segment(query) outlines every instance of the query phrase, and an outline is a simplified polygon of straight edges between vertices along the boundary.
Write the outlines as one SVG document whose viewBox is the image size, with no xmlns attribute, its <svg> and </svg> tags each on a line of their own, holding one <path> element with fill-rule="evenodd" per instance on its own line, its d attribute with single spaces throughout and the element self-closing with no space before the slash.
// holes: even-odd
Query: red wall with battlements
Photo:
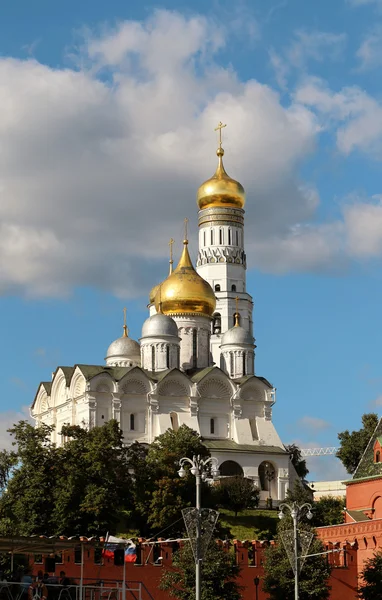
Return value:
<svg viewBox="0 0 382 600">
<path fill-rule="evenodd" d="M 148 543 L 144 540 L 140 540 L 137 564 L 126 563 L 126 582 L 132 589 L 135 582 L 142 582 L 142 600 L 170 600 L 168 593 L 158 590 L 163 568 L 172 568 L 172 554 L 178 547 L 176 543 L 168 542 L 161 540 L 156 545 Z M 237 562 L 241 567 L 239 582 L 243 587 L 243 600 L 256 600 L 254 579 L 259 576 L 260 582 L 258 589 L 258 600 L 266 600 L 268 596 L 261 590 L 261 580 L 263 576 L 264 552 L 269 542 L 249 541 L 242 542 L 235 539 L 233 543 Z M 330 584 L 332 589 L 330 600 L 351 600 L 357 597 L 356 592 L 358 567 L 357 546 L 344 543 L 341 548 L 345 551 L 338 554 L 328 555 L 333 568 Z M 91 585 L 103 581 L 104 587 L 113 586 L 123 581 L 123 566 L 116 566 L 113 559 L 104 558 L 102 565 L 95 564 L 95 546 L 84 546 L 84 585 Z M 56 564 L 55 573 L 58 577 L 60 570 L 64 570 L 67 576 L 78 582 L 81 574 L 81 565 L 75 561 L 76 556 L 74 550 L 67 550 L 62 556 L 62 562 Z M 46 571 L 45 556 L 42 562 L 36 563 L 31 555 L 30 563 L 35 575 L 39 570 Z M 339 546 L 333 543 L 335 537 L 333 533 L 332 541 L 328 541 L 325 536 L 320 534 L 321 538 L 327 543 L 327 550 Z M 321 528 L 322 531 L 335 528 Z M 223 545 L 227 542 L 217 542 Z"/>
</svg>

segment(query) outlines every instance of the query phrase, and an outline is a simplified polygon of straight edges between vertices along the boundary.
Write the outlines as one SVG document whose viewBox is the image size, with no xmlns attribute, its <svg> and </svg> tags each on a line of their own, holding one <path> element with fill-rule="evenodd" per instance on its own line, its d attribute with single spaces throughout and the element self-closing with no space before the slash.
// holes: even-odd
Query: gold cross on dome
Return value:
<svg viewBox="0 0 382 600">
<path fill-rule="evenodd" d="M 222 129 L 226 127 L 227 125 L 222 123 L 221 120 L 218 125 L 215 129 L 215 131 L 219 131 L 219 146 L 221 149 L 222 145 Z"/>
<path fill-rule="evenodd" d="M 184 221 L 184 239 L 187 240 L 188 240 L 188 218 L 185 218 Z"/>
<path fill-rule="evenodd" d="M 238 308 L 239 298 L 237 295 L 235 299 L 236 307 L 236 313 L 238 313 Z"/>
<path fill-rule="evenodd" d="M 173 249 L 174 239 L 172 238 L 170 238 L 170 242 L 169 240 L 168 244 L 170 248 L 170 263 L 174 262 L 173 261 Z"/>
</svg>

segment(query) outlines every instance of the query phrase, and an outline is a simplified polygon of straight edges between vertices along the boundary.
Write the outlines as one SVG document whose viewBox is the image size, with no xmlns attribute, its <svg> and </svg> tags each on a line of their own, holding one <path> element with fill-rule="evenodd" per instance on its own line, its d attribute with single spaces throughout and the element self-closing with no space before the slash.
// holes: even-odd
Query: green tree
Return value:
<svg viewBox="0 0 382 600">
<path fill-rule="evenodd" d="M 12 470 L 17 464 L 17 453 L 12 451 L 2 450 L 0 453 L 0 493 L 6 489 Z"/>
<path fill-rule="evenodd" d="M 182 479 L 178 476 L 179 460 L 184 457 L 191 458 L 195 455 L 207 458 L 210 454 L 207 448 L 202 444 L 200 436 L 187 426 L 183 425 L 176 431 L 170 429 L 155 439 L 148 452 L 146 462 L 147 474 L 150 481 L 150 493 L 149 512 L 147 516 L 148 523 L 155 529 L 163 529 L 170 526 L 172 522 L 181 519 L 181 509 L 188 506 L 195 505 L 195 477 L 187 470 L 186 476 Z M 203 502 L 204 506 L 209 506 L 211 495 L 210 485 L 202 483 Z"/>
<path fill-rule="evenodd" d="M 253 483 L 253 481 L 242 476 L 237 476 L 221 480 L 220 484 L 215 488 L 217 493 L 216 498 L 218 504 L 223 507 L 235 511 L 235 518 L 239 512 L 248 508 L 254 508 L 258 506 L 259 500 L 259 490 Z"/>
<path fill-rule="evenodd" d="M 239 600 L 241 596 L 241 588 L 238 583 L 237 579 L 239 568 L 236 563 L 234 554 L 211 542 L 205 557 L 201 564 L 201 575 L 202 579 L 201 590 L 201 600 Z M 160 584 L 160 589 L 167 591 L 169 595 L 180 600 L 195 600 L 195 563 L 190 544 L 188 543 L 175 553 L 172 568 L 164 570 Z"/>
<path fill-rule="evenodd" d="M 121 432 L 116 421 L 110 421 L 103 426 L 94 428 L 89 431 L 76 426 L 65 426 L 62 430 L 68 441 L 58 449 L 51 441 L 52 427 L 45 425 L 36 428 L 25 421 L 20 421 L 10 431 L 17 449 L 12 459 L 14 466 L 6 488 L 0 499 L 0 531 L 1 535 L 64 534 L 69 535 L 114 532 L 129 498 L 130 480 L 127 451 L 123 444 Z"/>
<path fill-rule="evenodd" d="M 353 474 L 356 469 L 372 435 L 379 421 L 377 413 L 367 413 L 362 416 L 362 428 L 356 431 L 352 431 L 351 433 L 347 430 L 339 433 L 338 437 L 340 444 L 340 448 L 336 455 L 341 461 L 349 474 Z"/>
<path fill-rule="evenodd" d="M 276 544 L 266 549 L 265 573 L 263 583 L 263 590 L 269 594 L 269 600 L 294 600 L 294 574 L 280 536 L 284 530 L 293 530 L 293 523 L 289 514 L 285 512 L 285 516 L 280 522 L 277 529 Z M 328 582 L 331 570 L 324 555 L 306 558 L 299 579 L 300 600 L 325 600 L 329 598 L 330 588 Z M 308 554 L 324 552 L 324 547 L 320 540 L 315 536 L 308 550 Z M 314 531 L 311 525 L 302 519 L 299 524 L 299 529 L 306 531 Z"/>
<path fill-rule="evenodd" d="M 363 581 L 359 589 L 359 597 L 364 600 L 382 600 L 382 551 L 377 551 L 374 556 L 366 561 L 362 574 Z"/>
<path fill-rule="evenodd" d="M 340 524 L 344 522 L 345 499 L 331 496 L 322 496 L 319 500 L 313 503 L 313 524 L 318 527 L 320 526 L 324 526 Z"/>
<path fill-rule="evenodd" d="M 131 481 L 128 452 L 123 442 L 123 434 L 116 420 L 110 420 L 102 426 L 86 430 L 78 426 L 66 426 L 61 429 L 67 442 L 57 450 L 59 469 L 56 475 L 56 484 L 54 488 L 54 507 L 52 513 L 52 526 L 56 534 L 82 533 L 101 534 L 107 531 L 114 532 L 128 506 Z"/>
<path fill-rule="evenodd" d="M 53 492 L 57 473 L 57 448 L 50 442 L 52 427 L 44 424 L 36 428 L 26 421 L 21 421 L 8 431 L 15 438 L 13 442 L 17 449 L 12 458 L 14 468 L 8 481 L 9 471 L 6 475 L 7 486 L 0 499 L 0 531 L 2 535 L 24 535 L 53 533 L 51 526 L 51 513 L 54 502 Z"/>
<path fill-rule="evenodd" d="M 286 451 L 289 453 L 292 463 L 295 469 L 297 474 L 301 479 L 305 479 L 310 470 L 307 467 L 306 460 L 302 456 L 300 448 L 294 443 L 289 445 L 285 446 Z"/>
</svg>

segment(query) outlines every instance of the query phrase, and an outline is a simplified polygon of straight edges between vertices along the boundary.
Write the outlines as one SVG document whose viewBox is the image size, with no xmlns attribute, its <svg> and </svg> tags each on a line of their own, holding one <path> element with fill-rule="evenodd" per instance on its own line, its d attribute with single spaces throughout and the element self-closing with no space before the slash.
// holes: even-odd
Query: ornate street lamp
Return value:
<svg viewBox="0 0 382 600">
<path fill-rule="evenodd" d="M 314 515 L 311 511 L 312 507 L 310 503 L 305 503 L 300 506 L 295 501 L 291 504 L 284 503 L 280 505 L 279 519 L 286 517 L 284 511 L 287 510 L 291 515 L 293 522 L 293 532 L 294 550 L 293 554 L 294 560 L 294 568 L 293 568 L 295 579 L 295 600 L 299 600 L 299 558 L 298 554 L 299 546 L 299 538 L 298 523 L 305 515 L 310 521 Z"/>
<path fill-rule="evenodd" d="M 194 456 L 192 460 L 186 457 L 179 460 L 180 468 L 178 473 L 181 478 L 185 477 L 187 472 L 184 465 L 190 465 L 190 473 L 195 476 L 196 486 L 196 507 L 197 515 L 196 527 L 195 572 L 195 576 L 196 600 L 200 600 L 201 588 L 201 559 L 202 559 L 200 550 L 201 536 L 201 482 L 206 480 L 211 473 L 213 479 L 218 478 L 220 474 L 218 466 L 218 461 L 216 458 L 212 457 L 204 459 L 199 456 Z"/>
</svg>

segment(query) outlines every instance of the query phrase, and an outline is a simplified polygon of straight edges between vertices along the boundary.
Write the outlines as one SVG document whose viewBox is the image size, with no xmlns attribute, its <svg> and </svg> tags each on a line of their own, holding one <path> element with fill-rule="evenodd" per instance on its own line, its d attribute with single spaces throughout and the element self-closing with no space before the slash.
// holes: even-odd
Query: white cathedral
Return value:
<svg viewBox="0 0 382 600">
<path fill-rule="evenodd" d="M 30 412 L 36 423 L 55 425 L 51 440 L 60 445 L 63 441 L 60 432 L 64 424 L 99 426 L 113 418 L 119 422 L 127 445 L 135 441 L 148 444 L 169 428 L 176 430 L 184 424 L 198 432 L 213 456 L 218 459 L 222 476 L 241 474 L 253 480 L 260 490 L 261 506 L 271 497 L 275 505 L 281 501 L 297 476 L 289 457 L 272 422 L 272 408 L 275 402 L 275 389 L 265 378 L 254 375 L 255 342 L 253 334 L 253 301 L 246 288 L 246 257 L 244 247 L 244 215 L 245 193 L 241 184 L 228 176 L 223 165 L 223 151 L 220 134 L 217 169 L 213 177 L 202 184 L 197 193 L 199 213 L 199 250 L 196 269 L 192 266 L 186 238 L 178 265 L 173 271 L 171 254 L 169 276 L 151 290 L 149 300 L 149 316 L 143 325 L 139 343 L 130 338 L 125 322 L 122 336 L 109 345 L 104 365 L 77 365 L 57 368 L 50 382 L 41 382 Z"/>
</svg>

